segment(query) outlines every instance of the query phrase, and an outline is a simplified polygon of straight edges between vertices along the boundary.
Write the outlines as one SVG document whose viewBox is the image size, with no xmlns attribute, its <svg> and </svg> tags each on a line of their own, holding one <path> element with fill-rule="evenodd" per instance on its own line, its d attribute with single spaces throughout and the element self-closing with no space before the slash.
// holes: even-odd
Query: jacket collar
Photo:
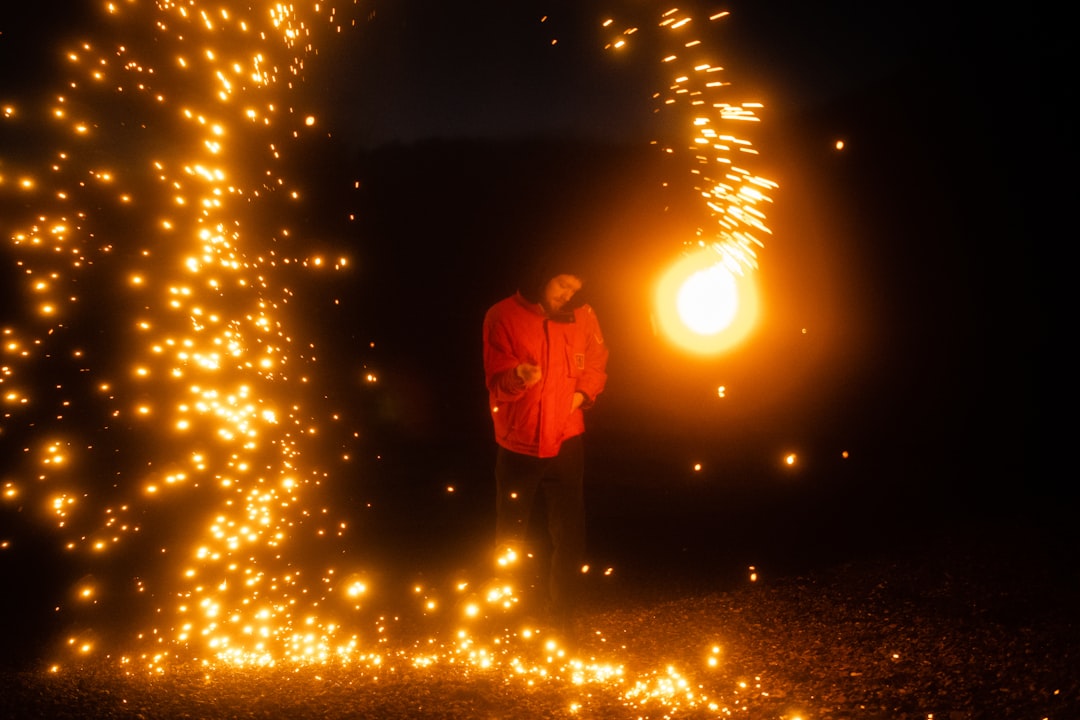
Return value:
<svg viewBox="0 0 1080 720">
<path fill-rule="evenodd" d="M 519 290 L 515 295 L 515 299 L 520 305 L 536 315 L 555 322 L 566 323 L 575 323 L 575 315 L 573 310 L 556 313 L 549 313 L 542 303 L 529 301 Z"/>
</svg>

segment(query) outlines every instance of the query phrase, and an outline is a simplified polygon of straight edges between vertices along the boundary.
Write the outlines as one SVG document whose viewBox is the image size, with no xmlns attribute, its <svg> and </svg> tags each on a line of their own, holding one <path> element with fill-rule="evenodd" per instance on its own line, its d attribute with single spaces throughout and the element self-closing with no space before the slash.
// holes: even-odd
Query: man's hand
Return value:
<svg viewBox="0 0 1080 720">
<path fill-rule="evenodd" d="M 531 387 L 541 380 L 541 371 L 539 366 L 529 363 L 521 363 L 515 369 L 516 374 L 524 383 L 526 387 Z"/>
<path fill-rule="evenodd" d="M 576 391 L 573 396 L 572 403 L 572 412 L 578 410 L 584 402 L 585 396 L 582 392 Z"/>
</svg>

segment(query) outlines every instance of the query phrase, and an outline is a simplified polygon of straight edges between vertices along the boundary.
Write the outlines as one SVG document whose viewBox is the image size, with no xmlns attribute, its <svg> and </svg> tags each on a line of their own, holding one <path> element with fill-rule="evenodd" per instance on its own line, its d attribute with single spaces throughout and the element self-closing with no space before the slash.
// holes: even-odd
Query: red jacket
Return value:
<svg viewBox="0 0 1080 720">
<path fill-rule="evenodd" d="M 531 303 L 519 293 L 492 306 L 485 316 L 483 331 L 485 375 L 497 443 L 511 451 L 538 457 L 556 457 L 563 441 L 584 432 L 583 408 L 591 405 L 604 388 L 607 376 L 605 371 L 608 354 L 596 316 L 588 305 L 575 309 L 565 320 L 549 318 L 540 304 Z M 528 389 L 514 370 L 524 361 L 541 367 L 541 381 Z M 581 391 L 586 397 L 581 409 L 571 411 L 575 391 Z"/>
</svg>

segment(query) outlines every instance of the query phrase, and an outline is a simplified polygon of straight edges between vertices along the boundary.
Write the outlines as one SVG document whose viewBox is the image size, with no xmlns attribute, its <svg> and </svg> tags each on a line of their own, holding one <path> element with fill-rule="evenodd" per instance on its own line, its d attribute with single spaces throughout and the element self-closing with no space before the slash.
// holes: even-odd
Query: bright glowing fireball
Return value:
<svg viewBox="0 0 1080 720">
<path fill-rule="evenodd" d="M 715 354 L 727 350 L 746 337 L 753 326 L 757 312 L 757 292 L 751 277 L 742 267 L 734 271 L 725 260 L 724 255 L 712 248 L 706 247 L 679 258 L 661 277 L 656 291 L 656 313 L 660 328 L 671 341 L 684 349 L 701 354 Z"/>
<path fill-rule="evenodd" d="M 683 323 L 692 331 L 701 335 L 710 335 L 720 332 L 729 326 L 734 318 L 738 307 L 738 300 L 734 276 L 722 263 L 695 272 L 681 284 L 676 296 L 676 305 L 678 314 Z"/>
</svg>

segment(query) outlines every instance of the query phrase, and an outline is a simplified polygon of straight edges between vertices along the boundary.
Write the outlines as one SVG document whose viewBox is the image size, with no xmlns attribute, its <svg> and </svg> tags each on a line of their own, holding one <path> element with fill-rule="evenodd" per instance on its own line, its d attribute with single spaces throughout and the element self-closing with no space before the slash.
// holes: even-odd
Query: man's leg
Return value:
<svg viewBox="0 0 1080 720">
<path fill-rule="evenodd" d="M 538 487 L 548 464 L 547 460 L 511 452 L 499 446 L 497 453 L 495 469 L 496 485 L 496 557 L 499 564 L 499 571 L 514 581 L 516 593 L 523 600 L 522 594 L 533 584 L 531 577 L 536 572 L 528 556 L 529 550 L 527 542 L 528 525 Z"/>
<path fill-rule="evenodd" d="M 544 486 L 544 491 L 548 513 L 548 525 L 553 545 L 549 590 L 554 620 L 567 630 L 577 597 L 585 551 L 585 515 L 583 486 L 584 464 L 583 437 L 577 436 L 564 442 Z"/>
</svg>

